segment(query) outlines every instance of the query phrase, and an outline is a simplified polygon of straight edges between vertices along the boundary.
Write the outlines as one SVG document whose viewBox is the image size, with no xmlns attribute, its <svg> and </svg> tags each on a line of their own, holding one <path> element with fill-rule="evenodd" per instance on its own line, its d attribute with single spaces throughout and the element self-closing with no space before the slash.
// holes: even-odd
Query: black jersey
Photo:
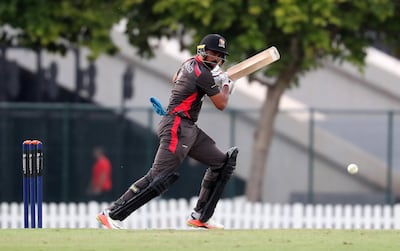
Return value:
<svg viewBox="0 0 400 251">
<path fill-rule="evenodd" d="M 197 121 L 204 97 L 206 95 L 210 97 L 219 93 L 219 89 L 215 82 L 211 72 L 201 61 L 198 56 L 196 56 L 184 62 L 178 71 L 176 77 L 169 102 L 168 109 L 167 108 L 169 114 L 177 114 L 182 117 L 189 119 L 195 122 Z"/>
</svg>

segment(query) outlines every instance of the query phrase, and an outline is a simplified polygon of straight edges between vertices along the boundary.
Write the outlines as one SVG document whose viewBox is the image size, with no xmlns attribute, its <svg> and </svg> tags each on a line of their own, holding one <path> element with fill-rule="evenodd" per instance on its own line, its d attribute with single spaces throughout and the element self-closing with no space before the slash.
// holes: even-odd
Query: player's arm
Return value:
<svg viewBox="0 0 400 251">
<path fill-rule="evenodd" d="M 215 72 L 209 72 L 212 74 L 206 75 L 208 74 L 202 75 L 204 77 L 199 78 L 198 84 L 207 94 L 210 98 L 216 108 L 220 110 L 224 110 L 228 104 L 229 96 L 232 92 L 234 85 L 234 81 L 230 80 L 226 72 L 218 70 Z"/>
<path fill-rule="evenodd" d="M 210 97 L 211 100 L 216 108 L 220 110 L 224 110 L 226 107 L 228 103 L 229 97 L 229 86 L 224 84 L 220 90 L 220 92 L 215 95 Z"/>
<path fill-rule="evenodd" d="M 214 77 L 215 84 L 216 84 L 221 87 L 220 88 L 220 92 L 219 93 L 215 95 L 210 97 L 216 108 L 220 110 L 224 110 L 228 103 L 229 97 L 232 92 L 234 88 L 234 81 L 230 80 L 226 72 L 221 72 L 217 75 L 219 76 Z"/>
</svg>

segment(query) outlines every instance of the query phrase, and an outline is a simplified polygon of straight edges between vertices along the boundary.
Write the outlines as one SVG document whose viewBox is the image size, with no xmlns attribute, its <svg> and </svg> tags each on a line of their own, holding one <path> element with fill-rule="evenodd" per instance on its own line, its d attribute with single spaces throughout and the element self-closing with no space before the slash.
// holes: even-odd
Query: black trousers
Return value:
<svg viewBox="0 0 400 251">
<path fill-rule="evenodd" d="M 194 122 L 176 115 L 166 115 L 160 122 L 158 132 L 160 143 L 152 166 L 146 175 L 142 178 L 135 182 L 135 186 L 142 188 L 147 186 L 149 182 L 159 177 L 164 176 L 177 171 L 184 159 L 188 156 L 208 166 L 208 168 L 203 178 L 202 185 L 199 195 L 199 199 L 195 209 L 200 213 L 203 206 L 207 202 L 209 195 L 209 189 L 216 181 L 218 177 L 219 171 L 225 163 L 226 159 L 226 153 L 222 152 L 216 145 L 215 141 L 197 126 Z"/>
</svg>

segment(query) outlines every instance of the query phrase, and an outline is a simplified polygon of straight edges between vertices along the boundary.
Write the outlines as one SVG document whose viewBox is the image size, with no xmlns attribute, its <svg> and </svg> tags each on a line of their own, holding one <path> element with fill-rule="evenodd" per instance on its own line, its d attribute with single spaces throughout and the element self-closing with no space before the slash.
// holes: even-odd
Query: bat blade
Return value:
<svg viewBox="0 0 400 251">
<path fill-rule="evenodd" d="M 257 54 L 233 66 L 227 69 L 227 73 L 230 79 L 234 81 L 250 74 L 280 59 L 280 55 L 276 47 L 272 46 Z"/>
</svg>

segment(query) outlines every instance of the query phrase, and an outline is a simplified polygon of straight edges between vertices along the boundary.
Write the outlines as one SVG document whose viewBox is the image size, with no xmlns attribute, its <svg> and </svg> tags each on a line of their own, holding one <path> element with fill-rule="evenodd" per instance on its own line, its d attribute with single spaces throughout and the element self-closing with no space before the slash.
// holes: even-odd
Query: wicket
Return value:
<svg viewBox="0 0 400 251">
<path fill-rule="evenodd" d="M 23 177 L 23 189 L 24 211 L 24 228 L 29 228 L 29 207 L 30 209 L 30 228 L 36 228 L 36 206 L 37 208 L 37 227 L 42 229 L 42 202 L 43 186 L 42 182 L 43 172 L 43 145 L 41 141 L 37 140 L 24 140 L 22 146 L 22 155 Z"/>
</svg>

